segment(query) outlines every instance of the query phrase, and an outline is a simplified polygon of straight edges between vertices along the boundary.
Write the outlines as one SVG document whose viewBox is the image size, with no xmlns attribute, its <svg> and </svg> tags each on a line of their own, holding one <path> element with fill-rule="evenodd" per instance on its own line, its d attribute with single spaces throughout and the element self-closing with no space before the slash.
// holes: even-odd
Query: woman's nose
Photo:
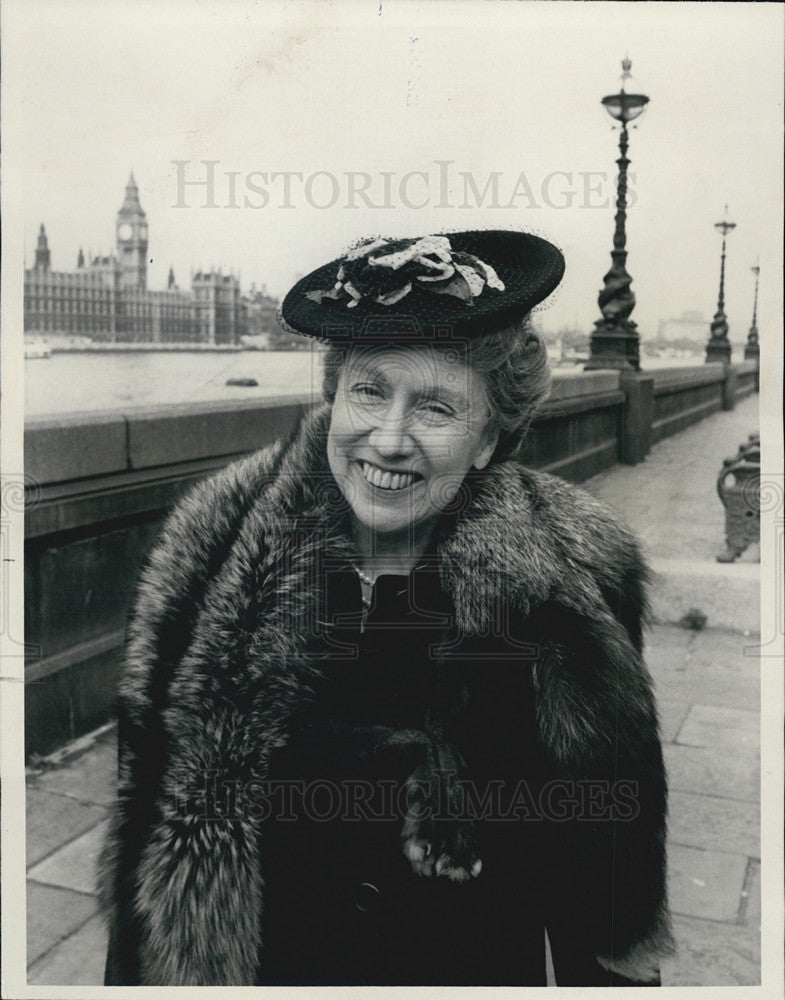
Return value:
<svg viewBox="0 0 785 1000">
<path fill-rule="evenodd" d="M 384 412 L 377 415 L 372 429 L 369 436 L 369 443 L 379 455 L 387 457 L 410 452 L 412 448 L 412 441 L 407 424 L 406 414 L 401 407 L 390 407 Z"/>
</svg>

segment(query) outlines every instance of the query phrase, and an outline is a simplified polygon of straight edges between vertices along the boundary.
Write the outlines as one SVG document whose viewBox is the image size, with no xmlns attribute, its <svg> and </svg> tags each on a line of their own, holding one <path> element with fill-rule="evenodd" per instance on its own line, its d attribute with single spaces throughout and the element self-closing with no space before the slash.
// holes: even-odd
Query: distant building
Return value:
<svg viewBox="0 0 785 1000">
<path fill-rule="evenodd" d="M 279 305 L 278 300 L 267 294 L 266 285 L 259 290 L 253 284 L 248 295 L 244 296 L 247 319 L 247 335 L 253 337 L 268 336 L 272 340 L 279 332 L 280 328 L 277 315 Z"/>
<path fill-rule="evenodd" d="M 699 341 L 702 345 L 708 339 L 710 320 L 706 319 L 701 311 L 683 311 L 681 317 L 664 320 L 660 320 L 656 339 L 660 341 L 689 340 Z"/>
<path fill-rule="evenodd" d="M 96 256 L 86 262 L 83 251 L 79 251 L 76 270 L 71 272 L 52 271 L 50 251 L 44 225 L 39 229 L 34 266 L 25 270 L 24 301 L 24 327 L 26 333 L 88 336 L 96 341 L 129 342 L 198 342 L 218 344 L 236 344 L 247 331 L 247 311 L 237 278 L 214 270 L 193 272 L 189 291 L 179 289 L 170 268 L 167 290 L 147 290 L 148 228 L 146 215 L 140 204 L 138 188 L 131 173 L 125 192 L 125 198 L 116 220 L 116 255 Z"/>
</svg>

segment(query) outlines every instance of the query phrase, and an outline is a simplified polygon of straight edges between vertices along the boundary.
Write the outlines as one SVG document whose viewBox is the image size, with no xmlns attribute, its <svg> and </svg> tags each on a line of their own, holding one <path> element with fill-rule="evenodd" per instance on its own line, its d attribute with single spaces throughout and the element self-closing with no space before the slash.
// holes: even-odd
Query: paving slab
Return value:
<svg viewBox="0 0 785 1000">
<path fill-rule="evenodd" d="M 657 702 L 661 736 L 663 743 L 667 744 L 675 740 L 682 725 L 690 709 L 690 703 L 658 698 Z"/>
<path fill-rule="evenodd" d="M 106 806 L 113 802 L 116 773 L 116 752 L 112 744 L 103 741 L 97 743 L 88 751 L 73 758 L 68 758 L 63 765 L 44 772 L 36 777 L 36 787 L 42 790 L 54 791 L 62 795 L 66 795 L 83 802 Z"/>
<path fill-rule="evenodd" d="M 663 748 L 670 790 L 700 794 L 710 791 L 718 797 L 741 800 L 756 803 L 760 801 L 760 766 L 757 755 L 739 754 L 732 750 L 666 744 Z"/>
<path fill-rule="evenodd" d="M 40 883 L 69 889 L 85 893 L 96 893 L 97 862 L 105 837 L 109 822 L 105 820 L 67 844 L 28 870 L 28 879 Z"/>
<path fill-rule="evenodd" d="M 685 651 L 691 646 L 694 640 L 694 633 L 690 630 L 676 624 L 658 623 L 649 626 L 644 633 L 644 640 L 647 654 L 652 648 L 665 654 L 670 651 L 676 652 Z"/>
<path fill-rule="evenodd" d="M 101 916 L 94 916 L 67 938 L 30 966 L 27 977 L 28 985 L 103 985 L 108 936 L 104 921 Z"/>
<path fill-rule="evenodd" d="M 50 792 L 40 790 L 36 787 L 28 787 L 26 794 L 26 861 L 28 868 L 60 847 L 106 818 L 106 809 L 92 804 L 87 804 Z"/>
<path fill-rule="evenodd" d="M 723 706 L 696 704 L 691 706 L 689 713 L 679 732 L 677 742 L 681 745 L 685 745 L 731 751 L 738 754 L 747 753 L 758 754 L 760 744 L 760 716 L 758 712 Z"/>
<path fill-rule="evenodd" d="M 655 621 L 677 622 L 694 607 L 706 616 L 708 627 L 720 627 L 742 631 L 760 629 L 760 565 L 747 563 L 724 564 L 714 561 L 695 561 L 691 558 L 654 558 L 649 559 L 654 575 L 650 594 L 652 611 Z"/>
<path fill-rule="evenodd" d="M 737 921 L 749 863 L 746 856 L 697 849 L 672 843 L 668 853 L 669 873 L 669 896 L 672 913 L 731 923 Z"/>
<path fill-rule="evenodd" d="M 697 632 L 693 632 L 689 650 L 689 658 L 696 667 L 715 669 L 726 668 L 735 672 L 740 671 L 746 676 L 759 676 L 760 668 L 759 659 L 760 633 L 755 631 L 748 633 L 709 627 Z M 728 655 L 732 649 L 732 656 Z"/>
<path fill-rule="evenodd" d="M 97 912 L 97 902 L 95 897 L 63 888 L 39 885 L 27 881 L 27 959 L 28 965 L 40 957 L 78 928 Z"/>
<path fill-rule="evenodd" d="M 748 679 L 730 676 L 727 672 L 720 672 L 696 669 L 688 663 L 685 668 L 667 673 L 656 674 L 653 670 L 655 693 L 658 699 L 667 699 L 691 703 L 696 702 L 721 708 L 740 708 L 760 716 L 760 682 L 758 677 Z"/>
<path fill-rule="evenodd" d="M 695 918 L 676 916 L 674 920 L 674 933 L 678 947 L 677 955 L 662 964 L 662 986 L 732 986 L 745 985 L 754 986 L 760 984 L 760 933 L 749 928 L 716 923 Z"/>
<path fill-rule="evenodd" d="M 709 630 L 702 632 L 694 632 L 679 628 L 656 627 L 650 631 L 645 653 L 646 661 L 655 683 L 655 690 L 660 701 L 669 700 L 737 708 L 759 713 L 760 709 L 761 674 L 760 662 L 755 656 L 745 656 L 745 650 L 753 649 L 758 636 L 745 636 L 741 633 Z"/>
<path fill-rule="evenodd" d="M 760 857 L 760 818 L 757 804 L 702 794 L 698 795 L 673 790 L 669 796 L 669 838 L 671 843 L 756 858 Z"/>
</svg>

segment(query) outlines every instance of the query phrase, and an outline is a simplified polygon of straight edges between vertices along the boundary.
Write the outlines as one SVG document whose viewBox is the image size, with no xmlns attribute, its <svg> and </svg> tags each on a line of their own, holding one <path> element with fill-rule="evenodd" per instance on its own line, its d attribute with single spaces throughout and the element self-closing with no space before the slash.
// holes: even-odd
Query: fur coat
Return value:
<svg viewBox="0 0 785 1000">
<path fill-rule="evenodd" d="M 263 781 L 275 752 L 286 746 L 291 720 L 312 692 L 318 675 L 319 574 L 326 564 L 351 563 L 354 550 L 343 521 L 334 514 L 339 495 L 324 458 L 329 411 L 325 406 L 304 416 L 290 438 L 243 459 L 198 485 L 170 515 L 144 569 L 129 627 L 119 706 L 119 793 L 101 861 L 101 899 L 110 924 L 111 983 L 131 985 L 252 985 L 263 953 L 264 852 L 254 820 L 244 817 L 202 822 L 205 772 L 222 781 Z M 490 466 L 477 480 L 438 548 L 442 586 L 453 602 L 457 628 L 468 637 L 487 634 L 494 608 L 502 601 L 525 624 L 539 651 L 534 671 L 537 736 L 557 779 L 634 777 L 638 808 L 634 818 L 616 824 L 610 850 L 597 847 L 596 824 L 574 824 L 565 851 L 564 882 L 553 893 L 579 893 L 585 926 L 600 964 L 630 978 L 646 980 L 671 948 L 665 886 L 666 785 L 651 680 L 641 658 L 646 574 L 635 540 L 605 507 L 574 485 L 509 461 Z"/>
</svg>

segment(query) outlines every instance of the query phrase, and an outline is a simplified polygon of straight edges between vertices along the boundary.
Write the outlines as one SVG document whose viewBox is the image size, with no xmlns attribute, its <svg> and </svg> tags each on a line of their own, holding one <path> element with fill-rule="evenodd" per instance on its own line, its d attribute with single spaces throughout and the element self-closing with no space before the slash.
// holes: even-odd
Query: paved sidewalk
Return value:
<svg viewBox="0 0 785 1000">
<path fill-rule="evenodd" d="M 718 413 L 655 445 L 645 462 L 635 466 L 617 466 L 583 483 L 585 488 L 614 507 L 638 535 L 655 573 L 653 608 L 656 620 L 675 623 L 692 607 L 706 614 L 708 627 L 756 631 L 760 628 L 759 559 L 760 545 L 753 545 L 734 564 L 720 564 L 715 557 L 725 550 L 725 512 L 717 494 L 716 483 L 725 458 L 735 456 L 739 446 L 759 429 L 758 398 L 755 394 L 741 401 L 733 411 Z"/>
<path fill-rule="evenodd" d="M 669 836 L 670 890 L 679 954 L 662 969 L 664 985 L 753 985 L 760 982 L 760 773 L 759 754 L 760 666 L 755 654 L 758 590 L 755 564 L 724 566 L 722 578 L 707 573 L 723 544 L 723 515 L 713 485 L 722 463 L 757 426 L 757 399 L 748 399 L 733 412 L 718 414 L 657 446 L 642 466 L 615 469 L 590 481 L 586 487 L 615 505 L 641 536 L 659 571 L 655 603 L 659 621 L 647 635 L 647 660 L 656 683 L 671 791 Z M 114 728 L 106 727 L 59 756 L 58 761 L 28 775 L 28 956 L 30 984 L 101 984 L 106 937 L 96 906 L 94 870 L 115 779 Z M 674 624 L 682 612 L 680 602 L 708 612 L 708 628 L 691 632 Z M 672 562 L 688 562 L 688 572 L 673 573 Z M 727 627 L 737 622 L 752 624 L 744 631 Z M 731 622 L 721 616 L 732 610 Z"/>
</svg>

